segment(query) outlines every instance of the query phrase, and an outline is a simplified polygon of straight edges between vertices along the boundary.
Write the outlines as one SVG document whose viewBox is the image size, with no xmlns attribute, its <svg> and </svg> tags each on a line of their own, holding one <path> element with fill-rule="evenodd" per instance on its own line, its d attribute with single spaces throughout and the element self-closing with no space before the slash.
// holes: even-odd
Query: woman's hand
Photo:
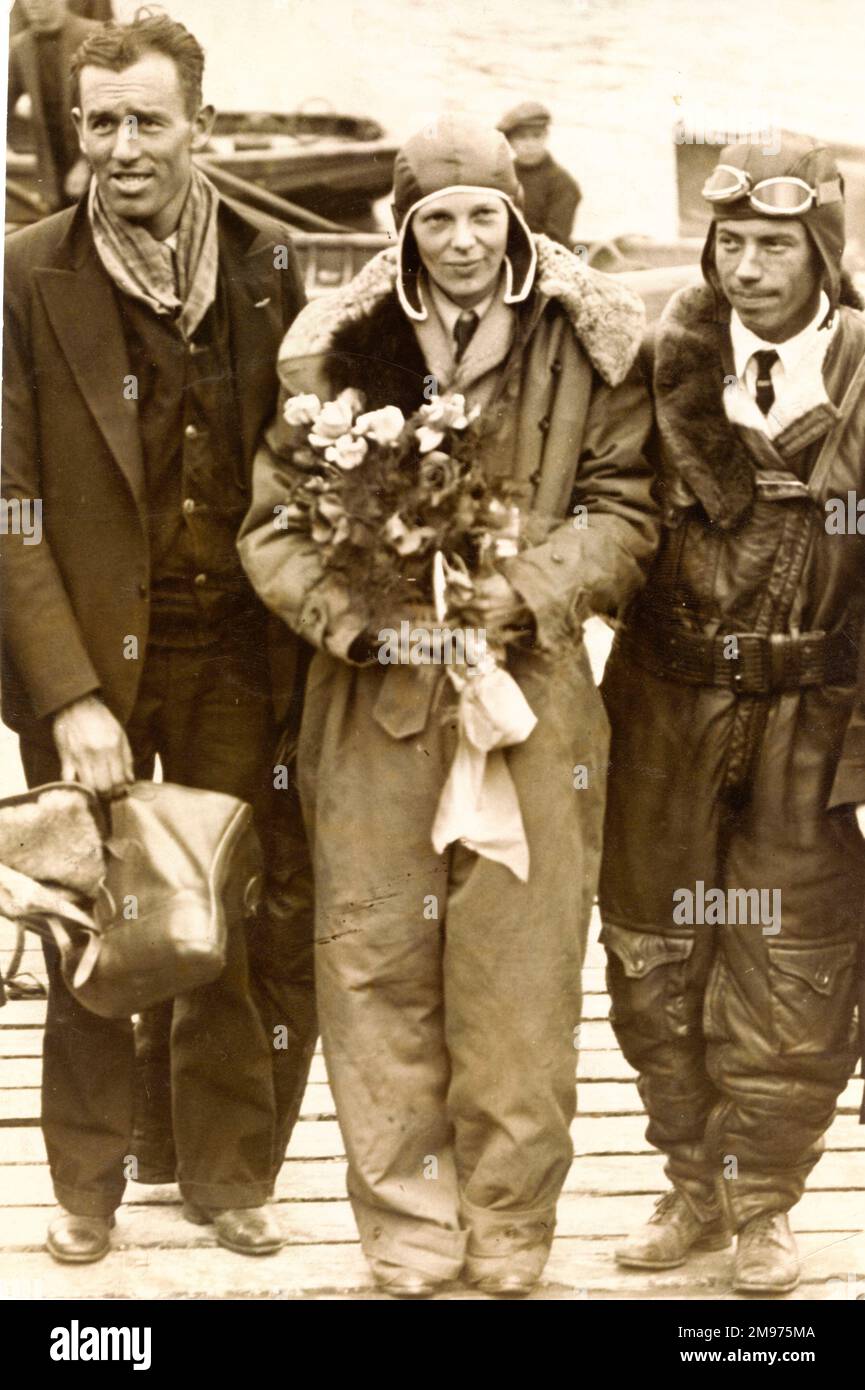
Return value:
<svg viewBox="0 0 865 1390">
<path fill-rule="evenodd" d="M 525 629 L 531 625 L 531 614 L 518 593 L 503 575 L 497 573 L 475 580 L 472 594 L 461 611 L 462 618 L 474 621 L 478 627 L 487 627 L 492 631 Z"/>
</svg>

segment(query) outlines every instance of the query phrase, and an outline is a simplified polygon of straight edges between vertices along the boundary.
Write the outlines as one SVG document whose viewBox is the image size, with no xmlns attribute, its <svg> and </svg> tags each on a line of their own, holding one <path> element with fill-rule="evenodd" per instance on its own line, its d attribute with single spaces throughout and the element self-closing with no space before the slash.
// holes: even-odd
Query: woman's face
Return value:
<svg viewBox="0 0 865 1390">
<path fill-rule="evenodd" d="M 421 207 L 413 218 L 412 227 L 423 264 L 432 279 L 446 295 L 463 308 L 471 308 L 493 291 L 497 283 L 504 258 L 509 228 L 507 208 L 502 199 L 493 193 L 487 196 L 474 191 L 445 193 Z"/>
</svg>

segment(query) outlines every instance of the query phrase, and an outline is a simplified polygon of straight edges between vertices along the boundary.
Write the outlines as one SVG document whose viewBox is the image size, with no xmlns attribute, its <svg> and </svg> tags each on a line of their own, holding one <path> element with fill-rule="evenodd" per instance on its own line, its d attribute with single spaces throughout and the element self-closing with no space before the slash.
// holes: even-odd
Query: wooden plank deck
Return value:
<svg viewBox="0 0 865 1390">
<path fill-rule="evenodd" d="M 0 1011 L 0 1298 L 180 1298 L 359 1299 L 377 1298 L 361 1254 L 345 1188 L 345 1159 L 322 1058 L 316 1055 L 299 1122 L 277 1188 L 278 1213 L 288 1243 L 276 1257 L 254 1260 L 217 1248 L 210 1231 L 183 1221 L 176 1187 L 147 1188 L 130 1183 L 110 1255 L 97 1265 L 79 1268 L 56 1265 L 41 1247 L 54 1203 L 38 1121 L 41 1036 L 44 1002 L 12 1002 Z M 579 1072 L 579 1115 L 573 1127 L 574 1160 L 560 1205 L 558 1231 L 544 1281 L 532 1297 L 539 1300 L 606 1299 L 729 1299 L 730 1252 L 697 1256 L 682 1269 L 653 1274 L 618 1270 L 612 1255 L 616 1240 L 650 1215 L 654 1197 L 665 1189 L 661 1159 L 644 1141 L 640 1099 L 606 1018 L 608 1008 L 596 922 L 584 972 L 585 1001 Z M 804 1282 L 789 1300 L 841 1298 L 865 1290 L 865 1127 L 856 1123 L 863 1081 L 856 1079 L 849 1084 L 828 1137 L 827 1151 L 792 1217 L 803 1257 Z M 457 1287 L 438 1296 L 445 1300 L 483 1297 Z M 41 975 L 40 953 L 29 949 L 24 966 Z M 0 951 L 9 939 L 0 932 Z"/>
</svg>

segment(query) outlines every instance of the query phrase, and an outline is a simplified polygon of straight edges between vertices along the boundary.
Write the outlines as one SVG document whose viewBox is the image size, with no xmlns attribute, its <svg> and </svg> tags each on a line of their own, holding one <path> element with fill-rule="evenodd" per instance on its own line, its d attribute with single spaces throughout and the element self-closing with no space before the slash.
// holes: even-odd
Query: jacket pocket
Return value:
<svg viewBox="0 0 865 1390">
<path fill-rule="evenodd" d="M 611 1021 L 625 1028 L 632 1027 L 644 1038 L 665 1039 L 686 1036 L 691 1030 L 700 1001 L 690 1001 L 687 986 L 688 964 L 694 948 L 694 936 L 666 936 L 638 931 L 604 923 L 600 937 L 608 955 L 607 980 L 612 1002 Z"/>
<path fill-rule="evenodd" d="M 775 942 L 768 942 L 769 974 L 772 1024 L 775 1044 L 782 1055 L 803 1056 L 830 1053 L 845 1049 L 851 1041 L 857 942 L 848 941 L 805 946 Z"/>
</svg>

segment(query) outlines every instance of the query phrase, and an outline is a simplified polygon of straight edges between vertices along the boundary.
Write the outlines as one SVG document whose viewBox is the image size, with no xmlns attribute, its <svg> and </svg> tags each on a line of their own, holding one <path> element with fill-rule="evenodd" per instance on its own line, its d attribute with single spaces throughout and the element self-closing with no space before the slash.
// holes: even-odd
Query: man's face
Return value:
<svg viewBox="0 0 865 1390">
<path fill-rule="evenodd" d="M 72 110 L 82 150 L 92 166 L 104 204 L 118 216 L 142 225 L 161 240 L 176 228 L 190 182 L 193 152 L 206 147 L 215 114 L 209 106 L 190 116 L 175 63 L 165 54 L 151 51 L 125 70 L 118 72 L 87 65 L 79 73 L 80 107 Z"/>
<path fill-rule="evenodd" d="M 37 32 L 52 32 L 58 30 L 63 24 L 67 11 L 67 5 L 66 0 L 20 0 L 21 6 L 30 28 Z"/>
<path fill-rule="evenodd" d="M 523 165 L 530 166 L 536 165 L 543 159 L 546 153 L 548 136 L 548 127 L 520 127 L 514 130 L 509 134 L 508 139 L 517 161 Z"/>
<path fill-rule="evenodd" d="M 816 313 L 819 301 L 822 265 L 801 221 L 796 219 L 755 217 L 747 220 L 718 220 L 715 233 L 715 262 L 723 293 L 747 328 L 768 342 L 783 342 L 805 328 Z"/>
<path fill-rule="evenodd" d="M 488 196 L 470 192 L 447 193 L 426 204 L 414 215 L 412 226 L 422 261 L 432 280 L 455 302 L 465 308 L 470 308 L 484 299 L 496 286 L 504 258 L 509 229 L 507 208 L 495 193 Z"/>
</svg>

